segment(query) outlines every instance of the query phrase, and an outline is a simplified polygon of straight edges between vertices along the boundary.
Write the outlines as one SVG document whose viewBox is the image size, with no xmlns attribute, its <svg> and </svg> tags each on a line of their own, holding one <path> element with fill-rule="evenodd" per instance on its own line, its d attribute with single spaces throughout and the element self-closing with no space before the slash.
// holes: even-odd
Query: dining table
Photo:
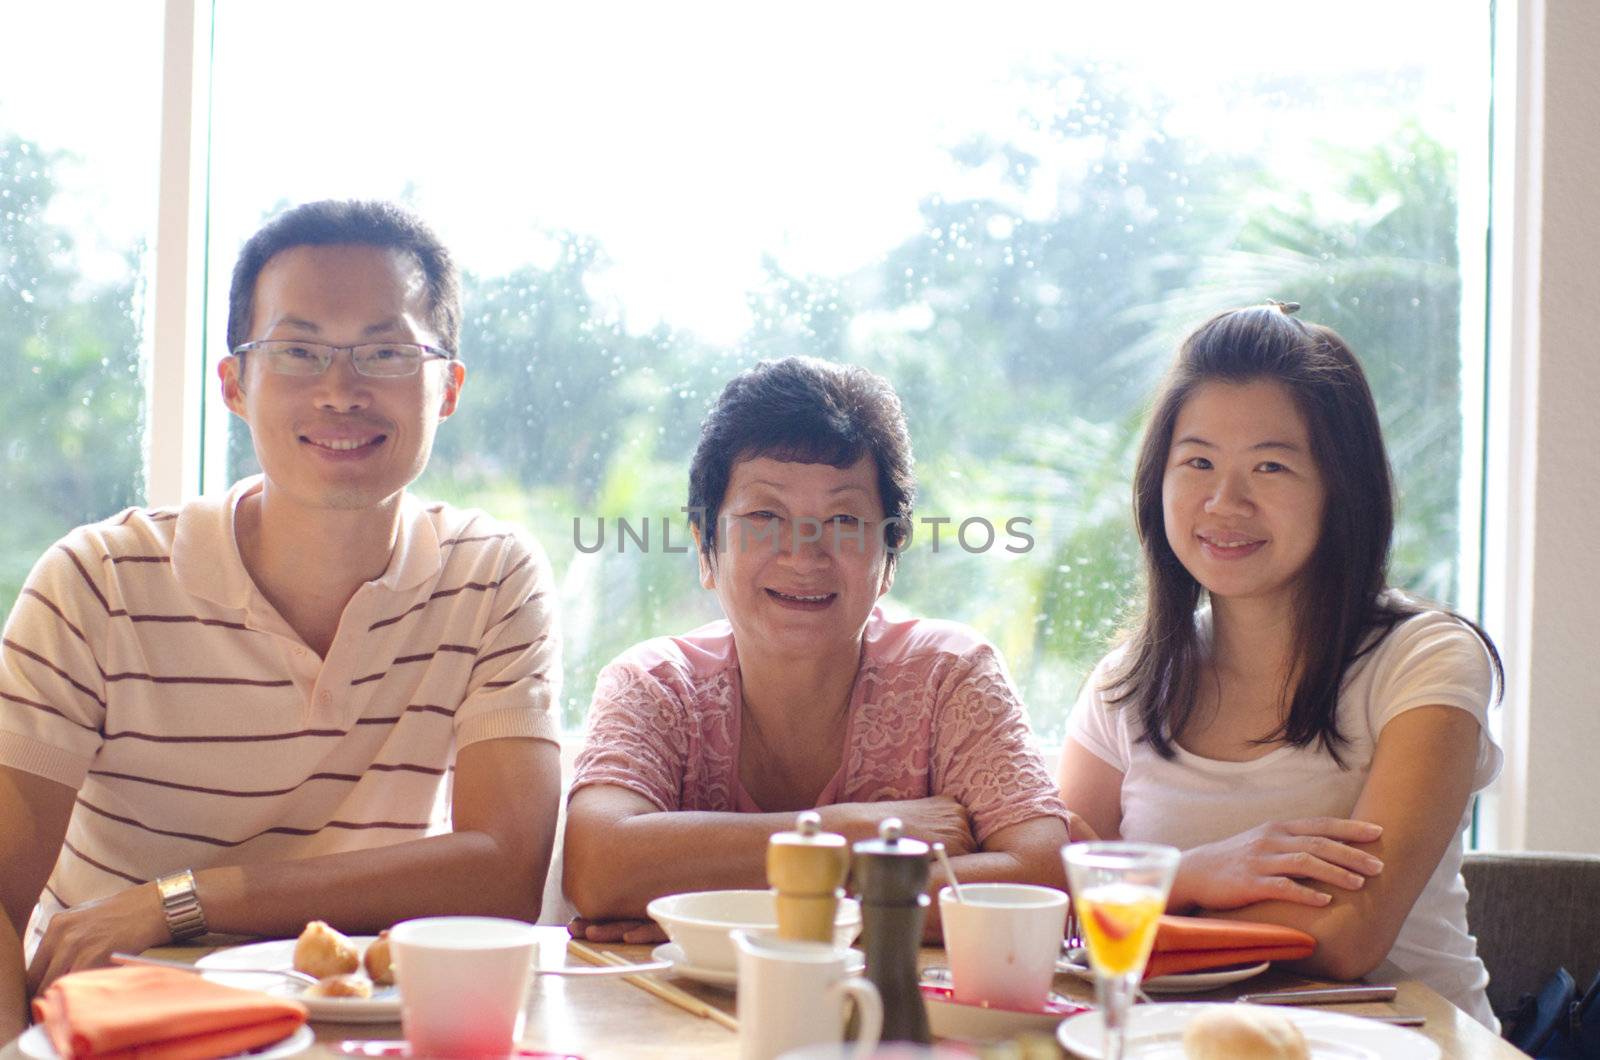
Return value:
<svg viewBox="0 0 1600 1060">
<path fill-rule="evenodd" d="M 521 1045 L 526 1049 L 587 1060 L 630 1060 L 656 1057 L 707 1060 L 738 1057 L 738 1036 L 724 1021 L 696 1015 L 618 977 L 535 976 L 528 996 Z M 1438 1045 L 1444 1060 L 1514 1060 L 1524 1055 L 1427 986 L 1387 964 L 1364 981 L 1398 987 L 1393 1002 L 1330 1005 L 1330 1010 L 1357 1015 L 1417 1015 L 1426 1020 L 1416 1031 Z M 315 1043 L 302 1055 L 310 1060 L 388 1055 L 382 1046 L 349 1044 L 395 1042 L 403 1038 L 399 1022 L 348 1024 L 314 1022 Z M 1231 1001 L 1240 994 L 1331 985 L 1274 968 L 1254 978 L 1193 996 L 1161 995 L 1159 1001 Z M 733 991 L 665 973 L 655 977 L 719 1012 L 737 1015 Z M 558 926 L 539 927 L 539 967 L 586 964 L 569 949 L 567 930 Z M 588 944 L 590 949 L 635 963 L 652 960 L 650 945 Z M 1056 976 L 1054 991 L 1072 999 L 1092 1003 L 1093 985 L 1065 972 Z M 148 955 L 192 963 L 219 947 L 187 945 L 154 949 Z M 923 968 L 946 963 L 943 949 L 925 946 L 919 958 Z M 1056 1056 L 1068 1056 L 1046 1038 L 1030 1042 L 1029 1057 L 1042 1047 Z M 15 1040 L 0 1048 L 0 1060 L 20 1060 L 24 1055 Z"/>
</svg>

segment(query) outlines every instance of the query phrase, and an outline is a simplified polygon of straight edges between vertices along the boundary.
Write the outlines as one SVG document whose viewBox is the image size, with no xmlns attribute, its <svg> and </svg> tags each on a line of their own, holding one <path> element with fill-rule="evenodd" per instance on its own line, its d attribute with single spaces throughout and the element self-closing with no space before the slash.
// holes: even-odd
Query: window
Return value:
<svg viewBox="0 0 1600 1060">
<path fill-rule="evenodd" d="M 0 489 L 7 515 L 0 527 L 0 609 L 8 611 L 36 558 L 75 525 L 100 520 L 143 499 L 146 338 L 145 296 L 155 224 L 162 46 L 160 8 L 150 4 L 107 5 L 96 12 L 96 37 L 81 50 L 20 45 L 25 41 L 59 41 L 81 34 L 82 13 L 66 6 L 32 5 L 8 11 L 5 22 L 13 44 L 0 68 L 0 376 Z M 115 90 L 73 91 L 68 83 L 99 83 L 112 62 L 117 73 Z"/>
<path fill-rule="evenodd" d="M 759 358 L 800 353 L 861 363 L 890 377 L 907 405 L 920 470 L 922 521 L 887 606 L 969 622 L 1001 646 L 1047 741 L 1057 739 L 1083 676 L 1112 640 L 1138 584 L 1126 494 L 1144 404 L 1182 333 L 1217 309 L 1276 296 L 1350 338 L 1373 378 L 1401 491 L 1394 580 L 1472 611 L 1477 604 L 1490 12 L 1448 3 L 1352 3 L 1337 10 L 1244 2 L 1226 10 L 1152 1 L 1100 12 L 1050 3 L 1005 5 L 982 16 L 967 4 L 455 6 L 446 20 L 425 3 L 236 2 L 215 6 L 210 159 L 208 352 L 220 356 L 228 274 L 241 241 L 281 205 L 332 195 L 406 200 L 437 226 L 466 270 L 468 387 L 418 491 L 527 524 L 550 551 L 562 586 L 567 640 L 566 724 L 579 724 L 598 668 L 629 643 L 715 617 L 715 603 L 696 582 L 682 514 L 687 464 L 703 409 L 730 375 Z M 208 489 L 250 470 L 249 442 L 210 396 Z M 107 496 L 44 517 L 50 528 L 6 548 L 28 562 L 51 536 L 128 501 Z M 74 460 L 17 461 L 42 480 Z M 149 180 L 155 163 L 123 153 L 122 169 Z"/>
</svg>

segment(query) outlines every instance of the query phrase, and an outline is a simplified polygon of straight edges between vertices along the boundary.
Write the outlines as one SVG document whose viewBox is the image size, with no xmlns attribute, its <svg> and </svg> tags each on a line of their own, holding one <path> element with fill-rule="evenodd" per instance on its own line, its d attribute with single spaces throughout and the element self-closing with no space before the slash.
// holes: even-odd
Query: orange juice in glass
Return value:
<svg viewBox="0 0 1600 1060">
<path fill-rule="evenodd" d="M 1148 959 L 1165 902 L 1164 894 L 1154 888 L 1122 883 L 1111 883 L 1092 888 L 1080 895 L 1078 901 L 1079 916 L 1094 971 L 1116 977 L 1142 971 Z"/>
<path fill-rule="evenodd" d="M 1179 859 L 1179 851 L 1169 846 L 1120 842 L 1091 842 L 1065 846 L 1062 852 L 1080 925 L 1095 975 L 1097 1001 L 1104 1028 L 1102 1054 L 1103 1060 L 1121 1060 L 1124 1054 L 1129 1009 L 1146 965 Z"/>
</svg>

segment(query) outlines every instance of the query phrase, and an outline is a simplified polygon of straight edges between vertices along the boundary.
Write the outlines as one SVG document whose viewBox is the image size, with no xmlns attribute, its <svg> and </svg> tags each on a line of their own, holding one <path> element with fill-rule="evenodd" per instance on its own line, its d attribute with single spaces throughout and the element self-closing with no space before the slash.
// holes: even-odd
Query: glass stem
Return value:
<svg viewBox="0 0 1600 1060">
<path fill-rule="evenodd" d="M 1139 972 L 1120 976 L 1096 975 L 1096 994 L 1103 1021 L 1102 1060 L 1123 1060 L 1130 1011 L 1140 978 Z"/>
</svg>

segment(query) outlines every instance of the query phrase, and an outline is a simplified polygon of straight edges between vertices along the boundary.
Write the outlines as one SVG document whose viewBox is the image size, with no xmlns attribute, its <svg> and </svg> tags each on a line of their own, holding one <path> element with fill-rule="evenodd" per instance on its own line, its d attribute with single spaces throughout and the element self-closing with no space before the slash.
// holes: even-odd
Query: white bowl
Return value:
<svg viewBox="0 0 1600 1060">
<path fill-rule="evenodd" d="M 759 936 L 776 934 L 777 928 L 774 893 L 766 890 L 720 890 L 670 895 L 655 899 L 646 906 L 649 917 L 661 925 L 671 940 L 681 948 L 689 964 L 702 969 L 732 972 L 737 968 L 736 952 L 729 933 L 737 929 Z M 836 916 L 833 943 L 840 947 L 849 946 L 860 932 L 861 918 L 859 902 L 845 897 L 840 902 Z"/>
</svg>

